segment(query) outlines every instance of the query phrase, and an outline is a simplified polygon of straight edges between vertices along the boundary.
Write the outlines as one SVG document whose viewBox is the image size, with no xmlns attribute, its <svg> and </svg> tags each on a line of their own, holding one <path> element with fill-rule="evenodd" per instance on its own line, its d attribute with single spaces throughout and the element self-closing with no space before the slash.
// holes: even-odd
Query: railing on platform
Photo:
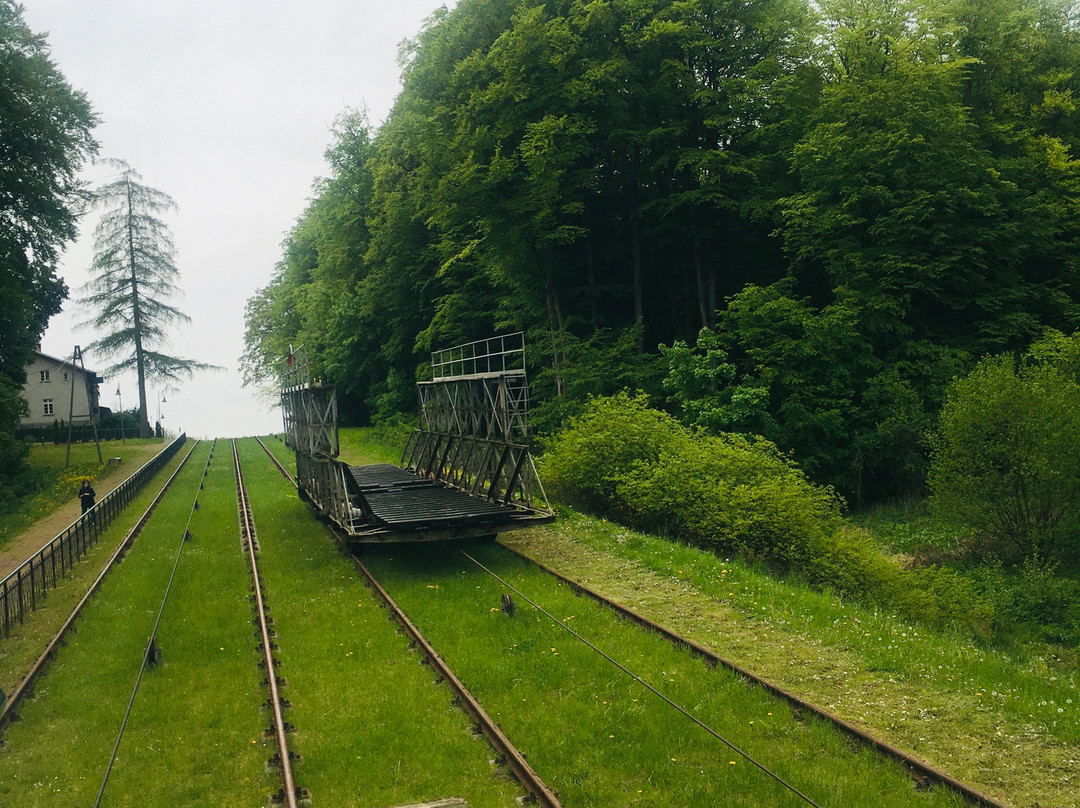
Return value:
<svg viewBox="0 0 1080 808">
<path fill-rule="evenodd" d="M 524 332 L 515 333 L 488 338 L 445 349 L 433 351 L 431 357 L 433 380 L 437 382 L 449 379 L 471 378 L 484 376 L 525 374 Z"/>
<path fill-rule="evenodd" d="M 27 611 L 36 609 L 38 600 L 45 600 L 49 587 L 55 588 L 59 579 L 80 560 L 106 529 L 133 500 L 151 478 L 174 456 L 186 440 L 186 434 L 182 434 L 65 529 L 45 545 L 19 567 L 0 582 L 0 638 L 7 638 L 16 622 L 23 623 Z"/>
</svg>

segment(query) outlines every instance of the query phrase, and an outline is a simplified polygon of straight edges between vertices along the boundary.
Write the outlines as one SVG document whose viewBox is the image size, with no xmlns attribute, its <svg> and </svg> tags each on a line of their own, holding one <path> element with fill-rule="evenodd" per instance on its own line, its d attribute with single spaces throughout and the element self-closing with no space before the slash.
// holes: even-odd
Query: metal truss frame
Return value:
<svg viewBox="0 0 1080 808">
<path fill-rule="evenodd" d="M 290 353 L 289 361 L 282 375 L 281 400 L 286 444 L 295 451 L 312 456 L 335 457 L 339 454 L 339 439 L 336 389 L 312 380 L 308 363 L 306 349 L 302 347 Z"/>
<path fill-rule="evenodd" d="M 419 428 L 411 434 L 400 464 L 415 473 L 478 497 L 518 508 L 548 514 L 552 513 L 528 448 L 529 391 L 524 364 L 524 337 L 518 332 L 432 353 L 433 382 L 418 382 Z"/>
</svg>

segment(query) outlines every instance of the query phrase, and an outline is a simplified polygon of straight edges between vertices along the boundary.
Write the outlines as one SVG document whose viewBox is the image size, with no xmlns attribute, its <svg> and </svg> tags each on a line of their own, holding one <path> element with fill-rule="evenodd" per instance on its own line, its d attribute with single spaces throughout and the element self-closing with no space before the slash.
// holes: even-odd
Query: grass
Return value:
<svg viewBox="0 0 1080 808">
<path fill-rule="evenodd" d="M 14 627 L 9 637 L 0 643 L 0 686 L 10 693 L 26 673 L 100 572 L 110 555 L 148 506 L 169 476 L 182 461 L 188 450 L 185 445 L 165 466 L 106 531 L 68 575 L 61 579 L 56 589 L 50 589 L 45 599 L 38 601 L 37 609 L 27 613 L 24 624 Z"/>
<path fill-rule="evenodd" d="M 905 748 L 1016 806 L 1078 805 L 1074 786 L 1080 754 L 1078 678 L 1075 668 L 1051 656 L 1020 660 L 979 646 L 960 636 L 932 631 L 793 582 L 784 581 L 733 560 L 564 510 L 557 525 L 509 535 L 502 540 L 786 687 Z"/>
<path fill-rule="evenodd" d="M 96 485 L 115 479 L 119 480 L 130 475 L 156 454 L 165 444 L 159 439 L 129 439 L 126 446 L 117 441 L 103 441 L 101 448 L 103 458 L 120 456 L 123 461 L 121 466 L 98 462 L 96 445 L 92 443 L 73 444 L 71 448 L 71 466 L 65 466 L 67 445 L 38 444 L 31 447 L 27 462 L 30 476 L 34 479 L 33 491 L 8 507 L 0 517 L 0 547 L 34 523 L 74 500 L 82 480 L 89 477 Z M 99 498 L 106 492 L 98 489 Z"/>
<path fill-rule="evenodd" d="M 250 629 L 247 596 L 228 461 L 218 449 L 192 530 L 196 540 L 188 543 L 159 634 L 165 657 L 164 665 L 147 673 L 105 797 L 106 805 L 248 805 L 270 791 L 275 778 L 263 769 L 268 752 L 258 736 L 263 723 L 258 706 L 263 699 Z M 105 581 L 97 597 L 89 603 L 68 646 L 62 650 L 36 689 L 36 697 L 20 709 L 22 721 L 8 727 L 0 754 L 0 795 L 21 806 L 89 803 L 99 787 L 177 549 L 209 446 L 203 443 L 197 450 L 121 567 Z M 197 787 L 187 791 L 182 784 L 195 780 Z"/>
<path fill-rule="evenodd" d="M 516 594 L 519 616 L 510 620 L 498 608 L 505 587 L 473 566 L 450 545 L 372 550 L 367 563 L 566 804 L 578 806 L 668 806 L 673 805 L 796 806 L 804 803 L 530 607 Z M 630 624 L 495 545 L 470 545 L 468 551 L 586 637 L 595 642 L 705 722 L 825 806 L 864 805 L 866 794 L 873 794 L 875 806 L 960 806 L 957 796 L 937 791 L 919 792 L 901 768 L 851 744 L 824 722 L 796 716 L 781 703 L 721 670 L 712 670 L 687 652 Z"/>
<path fill-rule="evenodd" d="M 340 429 L 339 442 L 341 459 L 353 465 L 359 465 L 379 463 L 399 463 L 411 428 L 404 426 L 378 426 L 376 427 L 353 427 Z"/>
<path fill-rule="evenodd" d="M 963 538 L 962 533 L 941 524 L 936 520 L 929 502 L 926 498 L 909 498 L 882 504 L 848 516 L 848 523 L 869 531 L 879 542 L 884 551 L 896 554 L 915 555 L 929 546 L 941 552 L 949 552 L 958 548 Z"/>
<path fill-rule="evenodd" d="M 293 705 L 286 716 L 298 729 L 291 742 L 302 757 L 294 767 L 297 783 L 311 791 L 314 805 L 376 807 L 463 796 L 472 808 L 510 806 L 521 792 L 516 783 L 491 771 L 492 748 L 473 735 L 466 716 L 452 707 L 450 689 L 434 683 L 433 675 L 398 632 L 350 562 L 338 552 L 324 528 L 252 440 L 241 442 L 242 458 L 261 549 L 260 560 L 277 632 L 282 675 L 288 679 L 284 693 Z M 265 441 L 285 462 L 288 452 L 279 442 Z"/>
</svg>

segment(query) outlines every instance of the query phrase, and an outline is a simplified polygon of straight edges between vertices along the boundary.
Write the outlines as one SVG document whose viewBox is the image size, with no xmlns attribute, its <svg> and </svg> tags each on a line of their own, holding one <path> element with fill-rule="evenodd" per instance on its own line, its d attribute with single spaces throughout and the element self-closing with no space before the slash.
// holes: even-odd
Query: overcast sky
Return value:
<svg viewBox="0 0 1080 808">
<path fill-rule="evenodd" d="M 226 367 L 225 373 L 203 373 L 165 394 L 155 384 L 149 393 L 152 421 L 160 407 L 166 429 L 183 428 L 191 437 L 233 437 L 281 430 L 277 405 L 241 387 L 237 361 L 243 349 L 243 305 L 258 287 L 266 285 L 281 254 L 281 242 L 309 199 L 313 181 L 327 171 L 322 155 L 330 141 L 330 125 L 344 109 L 366 107 L 374 125 L 383 122 L 399 90 L 398 43 L 417 34 L 426 18 L 443 3 L 438 0 L 306 0 L 300 3 L 277 0 L 24 0 L 26 22 L 34 32 L 47 32 L 53 60 L 75 88 L 85 91 L 102 122 L 95 131 L 102 157 L 123 158 L 142 174 L 144 182 L 173 196 L 180 210 L 166 219 L 175 238 L 184 297 L 178 304 L 194 321 L 173 340 L 174 354 Z M 70 357 L 74 345 L 92 343 L 95 333 L 74 326 L 87 318 L 73 300 L 88 277 L 94 213 L 82 221 L 80 240 L 66 252 L 59 270 L 73 293 L 42 339 L 43 353 Z M 117 383 L 126 409 L 137 404 L 134 378 L 114 377 L 102 384 L 102 405 L 115 408 Z M 107 362 L 87 353 L 86 366 L 100 372 Z"/>
</svg>

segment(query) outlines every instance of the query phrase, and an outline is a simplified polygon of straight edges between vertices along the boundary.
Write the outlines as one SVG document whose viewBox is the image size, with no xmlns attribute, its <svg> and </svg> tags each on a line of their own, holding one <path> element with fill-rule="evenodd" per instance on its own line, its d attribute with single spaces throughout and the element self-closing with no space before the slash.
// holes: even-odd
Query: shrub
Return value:
<svg viewBox="0 0 1080 808">
<path fill-rule="evenodd" d="M 763 562 L 773 569 L 796 574 L 812 584 L 895 609 L 904 616 L 937 624 L 965 625 L 985 634 L 993 616 L 993 606 L 963 577 L 934 567 L 906 571 L 879 551 L 866 532 L 842 527 L 840 502 L 832 490 L 812 484 L 794 462 L 768 441 L 729 434 L 715 436 L 684 427 L 671 417 L 648 407 L 644 397 L 624 394 L 592 400 L 552 444 L 541 463 L 541 473 L 554 497 L 568 504 L 648 530 Z"/>
<path fill-rule="evenodd" d="M 570 421 L 570 425 L 558 435 L 541 460 L 540 473 L 550 494 L 556 499 L 594 514 L 614 516 L 623 511 L 616 489 L 620 474 L 636 463 L 656 463 L 664 446 L 670 446 L 679 427 L 673 419 L 661 412 L 649 408 L 643 395 L 633 396 L 621 393 L 611 397 L 591 398 L 583 413 Z"/>
<path fill-rule="evenodd" d="M 675 536 L 767 562 L 777 568 L 804 571 L 834 543 L 840 521 L 840 502 L 831 490 L 811 484 L 800 469 L 771 443 L 731 434 L 714 436 L 682 426 L 671 416 L 648 407 L 644 397 L 624 394 L 591 400 L 585 411 L 558 436 L 542 460 L 541 473 L 555 498 L 593 513 L 627 521 L 640 528 Z"/>
<path fill-rule="evenodd" d="M 1047 559 L 1080 513 L 1080 404 L 1080 387 L 1055 367 L 1039 365 L 1018 369 L 1010 356 L 985 359 L 966 377 L 952 383 L 940 420 L 940 430 L 935 441 L 930 480 L 935 510 L 941 517 L 971 526 L 1003 560 L 1015 562 L 1031 556 Z"/>
</svg>

